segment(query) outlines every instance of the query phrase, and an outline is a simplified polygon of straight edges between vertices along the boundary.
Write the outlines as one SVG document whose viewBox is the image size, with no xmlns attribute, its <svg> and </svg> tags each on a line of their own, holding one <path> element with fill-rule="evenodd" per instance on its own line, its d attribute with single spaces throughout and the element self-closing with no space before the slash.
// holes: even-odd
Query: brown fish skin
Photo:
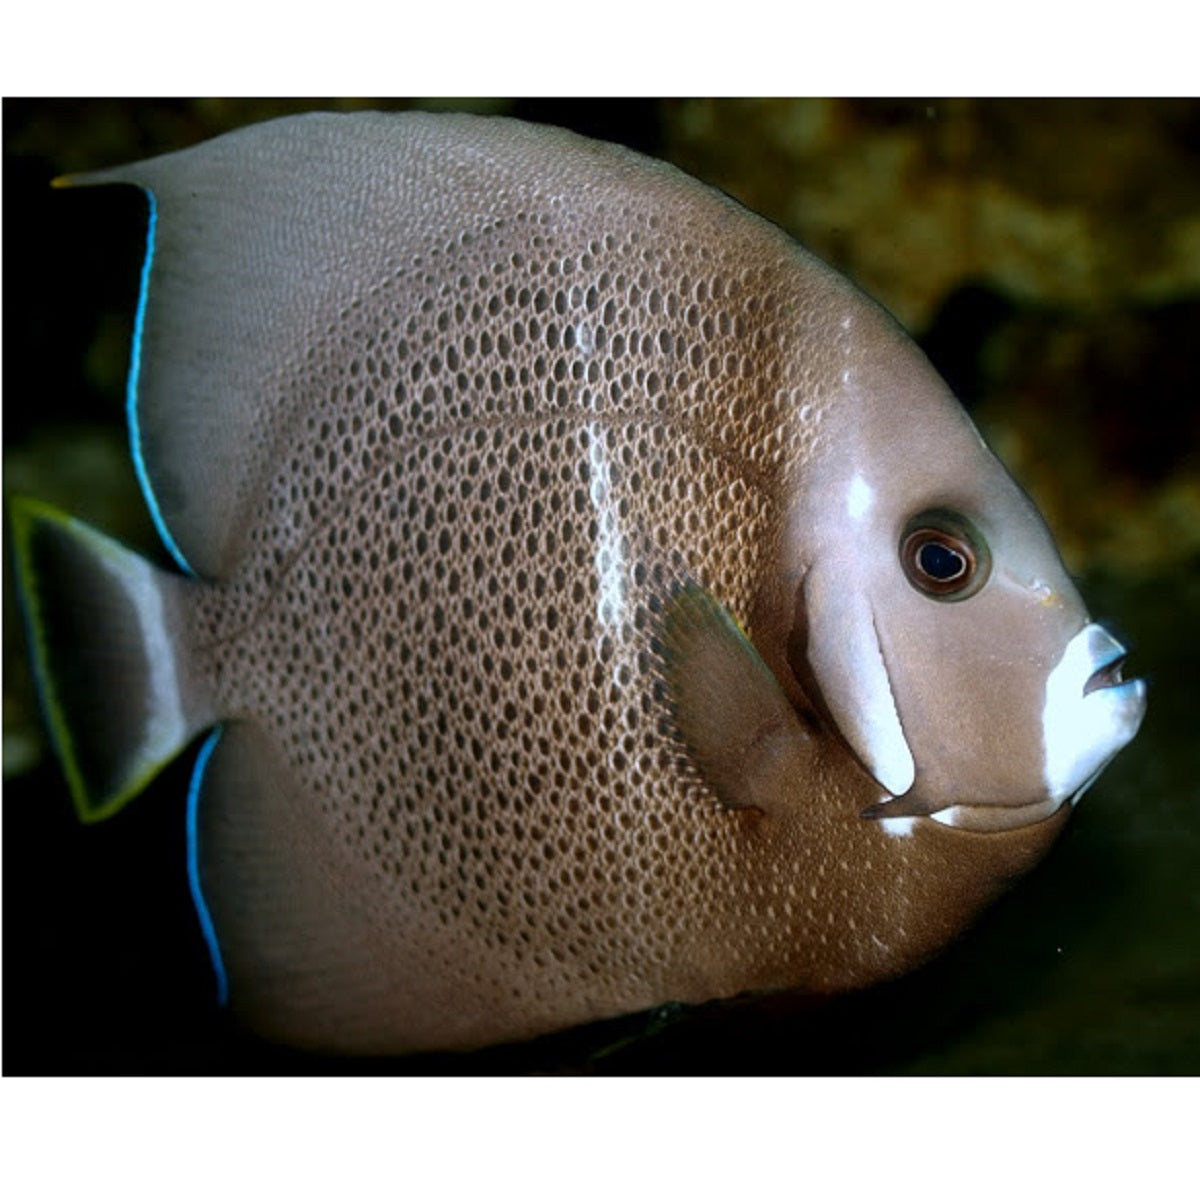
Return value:
<svg viewBox="0 0 1200 1200">
<path fill-rule="evenodd" d="M 344 1053 L 479 1047 L 671 1001 L 698 1002 L 760 988 L 836 992 L 897 975 L 932 955 L 1046 851 L 1068 814 L 1000 834 L 965 833 L 918 817 L 905 837 L 860 814 L 884 797 L 787 666 L 795 613 L 794 497 L 822 443 L 846 361 L 890 354 L 892 320 L 771 225 L 669 167 L 563 133 L 473 117 L 291 118 L 87 181 L 133 180 L 156 194 L 161 242 L 150 279 L 141 404 L 146 468 L 165 523 L 200 577 L 185 586 L 179 652 L 224 730 L 204 777 L 199 810 L 200 875 L 238 1014 L 265 1036 Z M 717 598 L 743 626 L 794 713 L 778 739 L 736 738 L 703 767 L 680 726 L 658 641 L 672 596 L 692 585 Z M 227 425 L 198 410 L 186 432 L 155 408 L 189 371 L 219 372 L 222 345 L 237 362 Z M 941 421 L 946 389 L 914 350 L 907 421 Z M 742 807 L 722 799 L 742 773 L 758 780 Z M 186 322 L 203 331 L 204 355 L 180 355 Z M 273 265 L 309 242 L 323 247 L 313 264 Z M 742 721 L 734 665 L 727 722 Z M 253 300 L 238 308 L 241 284 L 253 278 Z"/>
</svg>

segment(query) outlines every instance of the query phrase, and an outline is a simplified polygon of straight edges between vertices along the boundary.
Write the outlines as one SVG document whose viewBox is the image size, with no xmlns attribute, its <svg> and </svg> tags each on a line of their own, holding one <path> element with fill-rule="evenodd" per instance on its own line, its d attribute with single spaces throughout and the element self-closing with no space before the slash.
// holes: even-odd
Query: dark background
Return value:
<svg viewBox="0 0 1200 1200">
<path fill-rule="evenodd" d="M 894 311 L 919 340 L 1046 515 L 1092 609 L 1134 646 L 1131 670 L 1150 677 L 1150 709 L 1143 731 L 1090 792 L 1047 861 L 938 961 L 902 981 L 813 1008 L 788 998 L 637 1015 L 514 1048 L 374 1062 L 317 1059 L 264 1044 L 234 1029 L 220 1012 L 184 876 L 183 809 L 192 755 L 185 755 L 114 821 L 81 828 L 40 732 L 6 558 L 4 585 L 4 1071 L 8 1074 L 473 1073 L 871 1073 L 1164 1074 L 1200 1072 L 1200 794 L 1194 701 L 1200 604 L 1200 104 L 1191 101 L 885 100 L 545 100 L 418 102 L 421 107 L 465 107 L 561 124 L 670 159 L 776 220 Z M 124 447 L 124 377 L 144 239 L 145 204 L 136 189 L 50 190 L 52 176 L 172 150 L 254 120 L 306 108 L 403 107 L 386 101 L 103 100 L 4 102 L 4 488 L 51 500 L 163 562 Z"/>
</svg>

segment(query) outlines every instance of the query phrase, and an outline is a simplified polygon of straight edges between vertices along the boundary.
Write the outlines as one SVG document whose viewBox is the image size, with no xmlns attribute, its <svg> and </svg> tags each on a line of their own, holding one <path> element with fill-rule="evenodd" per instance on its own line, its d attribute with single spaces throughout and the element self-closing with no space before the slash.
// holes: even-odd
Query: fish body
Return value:
<svg viewBox="0 0 1200 1200">
<path fill-rule="evenodd" d="M 160 571 L 81 523 L 32 502 L 13 505 L 14 535 L 47 716 L 81 816 L 115 813 L 166 761 L 203 735 L 187 804 L 192 888 L 223 996 L 254 1030 L 304 1047 L 372 1053 L 486 1045 L 659 1004 L 786 987 L 827 994 L 894 976 L 929 957 L 1048 849 L 1082 790 L 1137 729 L 1145 687 L 1120 680 L 1121 647 L 1087 616 L 1037 513 L 985 446 L 943 382 L 888 315 L 772 225 L 675 169 L 613 146 L 503 119 L 445 115 L 317 114 L 257 125 L 178 153 L 76 181 L 136 183 L 151 197 L 151 224 L 129 391 L 133 456 L 150 508 L 179 571 Z M 102 637 L 105 655 L 72 650 Z"/>
</svg>

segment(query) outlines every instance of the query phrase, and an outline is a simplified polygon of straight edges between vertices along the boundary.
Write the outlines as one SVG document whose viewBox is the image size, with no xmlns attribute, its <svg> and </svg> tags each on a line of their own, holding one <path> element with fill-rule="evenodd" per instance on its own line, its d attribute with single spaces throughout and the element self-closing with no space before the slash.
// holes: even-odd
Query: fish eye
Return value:
<svg viewBox="0 0 1200 1200">
<path fill-rule="evenodd" d="M 938 600 L 953 601 L 965 599 L 979 591 L 990 573 L 990 554 L 983 538 L 966 518 L 947 510 L 932 510 L 919 515 L 908 522 L 900 542 L 900 560 L 908 581 L 920 592 Z"/>
</svg>

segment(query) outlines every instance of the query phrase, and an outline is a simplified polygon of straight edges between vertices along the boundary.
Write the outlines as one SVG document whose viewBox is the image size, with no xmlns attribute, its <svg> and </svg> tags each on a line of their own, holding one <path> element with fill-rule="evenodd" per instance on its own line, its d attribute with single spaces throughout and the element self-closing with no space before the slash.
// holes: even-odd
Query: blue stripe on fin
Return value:
<svg viewBox="0 0 1200 1200">
<path fill-rule="evenodd" d="M 166 547 L 178 565 L 190 576 L 196 575 L 177 545 L 166 525 L 152 488 L 142 451 L 137 409 L 137 397 L 140 374 L 144 325 L 148 301 L 150 277 L 155 251 L 158 212 L 156 196 L 149 188 L 142 188 L 149 202 L 149 213 L 146 250 L 140 280 L 140 291 L 136 313 L 130 366 L 127 381 L 127 417 L 129 426 L 131 450 L 137 477 L 157 531 Z"/>
<path fill-rule="evenodd" d="M 189 786 L 186 819 L 188 874 L 191 893 L 203 935 L 208 947 L 217 981 L 217 1002 L 224 1007 L 228 998 L 228 980 L 210 911 L 202 893 L 200 881 L 197 824 L 198 807 L 204 774 L 211 756 L 224 729 L 218 726 L 204 742 L 197 758 Z"/>
</svg>

